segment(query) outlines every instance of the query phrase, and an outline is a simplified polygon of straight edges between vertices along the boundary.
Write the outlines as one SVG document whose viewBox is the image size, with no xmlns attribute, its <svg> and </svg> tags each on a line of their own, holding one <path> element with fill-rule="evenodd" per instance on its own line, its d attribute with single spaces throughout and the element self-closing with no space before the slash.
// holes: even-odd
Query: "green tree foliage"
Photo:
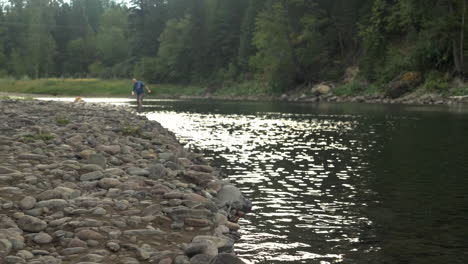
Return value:
<svg viewBox="0 0 468 264">
<path fill-rule="evenodd" d="M 161 75 L 160 79 L 171 81 L 185 81 L 189 77 L 185 74 L 191 71 L 191 47 L 186 43 L 190 43 L 192 34 L 191 16 L 187 15 L 180 19 L 172 19 L 168 21 L 166 26 L 159 39 L 160 43 L 157 60 L 158 62 L 158 73 Z"/>
<path fill-rule="evenodd" d="M 202 83 L 214 88 L 237 81 L 254 82 L 265 89 L 281 92 L 322 81 L 341 81 L 348 67 L 359 68 L 361 79 L 384 84 L 405 71 L 418 71 L 426 75 L 426 79 L 436 84 L 435 76 L 466 76 L 467 34 L 466 16 L 468 0 L 232 0 L 132 0 L 127 2 L 107 0 L 8 0 L 0 9 L 0 75 L 36 78 L 51 76 L 63 76 L 115 78 L 130 78 L 131 73 L 150 82 L 189 83 Z"/>
<path fill-rule="evenodd" d="M 291 84 L 295 72 L 294 51 L 290 39 L 291 32 L 288 24 L 287 9 L 283 1 L 277 1 L 259 14 L 256 23 L 256 29 L 253 40 L 258 52 L 251 59 L 251 64 L 258 70 L 261 80 L 264 81 L 276 91 L 280 92 L 286 90 Z"/>
</svg>

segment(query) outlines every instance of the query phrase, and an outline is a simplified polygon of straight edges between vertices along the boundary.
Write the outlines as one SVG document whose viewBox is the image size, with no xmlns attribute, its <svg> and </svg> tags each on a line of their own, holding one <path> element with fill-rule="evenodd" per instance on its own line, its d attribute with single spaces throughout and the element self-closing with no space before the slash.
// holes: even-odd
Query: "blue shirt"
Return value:
<svg viewBox="0 0 468 264">
<path fill-rule="evenodd" d="M 139 94 L 144 94 L 144 88 L 145 84 L 143 82 L 139 81 L 137 81 L 134 85 L 133 91 L 137 93 L 135 94 L 141 95 Z"/>
</svg>

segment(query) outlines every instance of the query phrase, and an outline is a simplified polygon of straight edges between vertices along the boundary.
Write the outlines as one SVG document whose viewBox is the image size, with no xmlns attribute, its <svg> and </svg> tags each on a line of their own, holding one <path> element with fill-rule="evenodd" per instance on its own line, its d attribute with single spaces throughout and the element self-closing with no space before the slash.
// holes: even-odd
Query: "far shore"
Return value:
<svg viewBox="0 0 468 264">
<path fill-rule="evenodd" d="M 386 98 L 383 94 L 349 95 L 334 95 L 333 90 L 323 93 L 311 92 L 310 88 L 297 89 L 284 94 L 272 94 L 263 90 L 254 83 L 242 83 L 235 86 L 218 88 L 211 92 L 207 88 L 200 86 L 161 84 L 148 84 L 153 93 L 145 95 L 147 99 L 199 99 L 257 101 L 279 101 L 305 103 L 349 103 L 391 104 L 442 105 L 463 105 L 468 104 L 468 96 L 454 96 L 416 91 L 395 99 Z M 72 79 L 50 79 L 28 80 L 0 79 L 0 97 L 18 97 L 22 98 L 55 97 L 110 98 L 124 98 L 133 99 L 131 92 L 132 85 L 130 80 Z"/>
</svg>

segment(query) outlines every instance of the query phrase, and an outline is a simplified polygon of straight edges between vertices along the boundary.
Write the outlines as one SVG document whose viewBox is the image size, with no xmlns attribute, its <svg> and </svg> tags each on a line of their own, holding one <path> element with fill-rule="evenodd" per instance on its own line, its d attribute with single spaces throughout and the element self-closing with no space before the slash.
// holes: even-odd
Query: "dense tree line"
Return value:
<svg viewBox="0 0 468 264">
<path fill-rule="evenodd" d="M 426 79 L 436 75 L 464 76 L 466 68 L 466 0 L 234 0 L 134 0 L 124 4 L 108 0 L 7 0 L 0 7 L 0 75 L 22 78 L 69 77 L 129 78 L 133 74 L 152 82 L 201 83 L 216 87 L 228 82 L 254 80 L 276 91 L 281 91 L 302 85 L 321 81 L 342 79 L 347 68 L 360 68 L 359 79 L 376 83 L 388 81 L 403 71 L 419 71 L 427 74 Z"/>
</svg>

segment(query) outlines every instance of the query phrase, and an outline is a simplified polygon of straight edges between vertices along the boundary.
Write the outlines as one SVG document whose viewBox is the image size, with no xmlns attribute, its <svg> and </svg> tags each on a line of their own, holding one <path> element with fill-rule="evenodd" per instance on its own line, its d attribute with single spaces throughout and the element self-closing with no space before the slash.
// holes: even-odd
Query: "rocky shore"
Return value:
<svg viewBox="0 0 468 264">
<path fill-rule="evenodd" d="M 209 99 L 251 101 L 278 101 L 304 103 L 356 103 L 379 104 L 394 104 L 417 105 L 468 105 L 468 96 L 445 96 L 438 94 L 432 94 L 416 95 L 412 94 L 396 99 L 389 98 L 382 94 L 370 95 L 348 96 L 338 96 L 331 94 L 315 94 L 296 92 L 288 94 L 284 94 L 280 96 L 214 96 L 209 94 L 204 96 L 191 96 L 165 97 L 172 99 Z"/>
<path fill-rule="evenodd" d="M 160 125 L 121 107 L 91 104 L 12 100 L 0 100 L 0 263 L 10 264 L 109 263 L 134 264 L 138 263 L 179 264 L 218 264 L 243 263 L 233 252 L 233 246 L 240 237 L 237 220 L 250 210 L 251 206 L 238 189 L 223 179 L 221 173 L 210 165 L 201 155 L 189 152 L 180 145 L 173 134 Z"/>
</svg>

